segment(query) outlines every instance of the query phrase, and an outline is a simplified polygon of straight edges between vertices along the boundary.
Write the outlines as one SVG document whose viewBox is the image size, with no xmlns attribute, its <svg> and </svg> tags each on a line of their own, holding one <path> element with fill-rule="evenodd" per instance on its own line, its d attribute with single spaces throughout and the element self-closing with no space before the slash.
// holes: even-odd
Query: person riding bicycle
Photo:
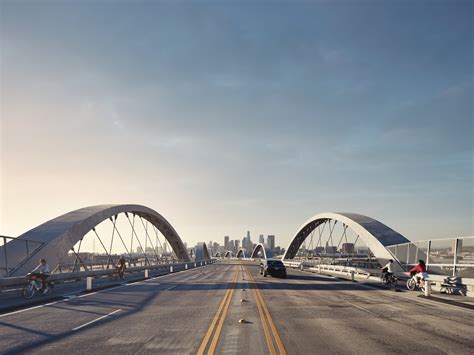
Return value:
<svg viewBox="0 0 474 355">
<path fill-rule="evenodd" d="M 47 260 L 43 258 L 41 259 L 40 260 L 40 264 L 33 270 L 32 270 L 30 274 L 33 275 L 37 276 L 41 279 L 42 283 L 42 287 L 45 291 L 46 287 L 46 281 L 47 279 L 50 275 L 50 270 L 49 266 L 46 261 Z"/>
<path fill-rule="evenodd" d="M 418 263 L 416 266 L 409 270 L 409 272 L 411 276 L 416 275 L 416 279 L 417 283 L 422 284 L 424 281 L 428 276 L 425 263 L 424 260 L 419 259 Z"/>
<path fill-rule="evenodd" d="M 119 277 L 122 279 L 124 278 L 124 274 L 126 267 L 125 258 L 122 256 L 119 260 L 116 266 L 116 270 Z"/>
<path fill-rule="evenodd" d="M 393 261 L 391 258 L 386 265 L 382 268 L 382 274 L 381 279 L 384 281 L 388 279 L 389 277 L 393 275 L 393 269 L 392 265 Z"/>
</svg>

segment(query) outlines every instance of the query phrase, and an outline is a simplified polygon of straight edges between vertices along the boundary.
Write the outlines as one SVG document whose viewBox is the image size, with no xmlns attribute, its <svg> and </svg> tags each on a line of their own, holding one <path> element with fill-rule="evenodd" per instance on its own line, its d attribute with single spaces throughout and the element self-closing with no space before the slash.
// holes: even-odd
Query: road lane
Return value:
<svg viewBox="0 0 474 355">
<path fill-rule="evenodd" d="M 287 280 L 258 275 L 258 266 L 254 263 L 231 261 L 200 268 L 95 293 L 0 318 L 0 353 L 89 353 L 93 354 L 116 353 L 143 353 L 196 354 L 207 333 L 211 333 L 203 353 L 207 353 L 214 338 L 216 354 L 255 354 L 284 353 L 279 349 L 277 337 L 281 338 L 281 342 L 287 354 L 364 353 L 450 353 L 473 354 L 474 311 L 417 298 L 414 292 L 396 292 L 379 289 L 295 270 L 289 270 Z M 247 323 L 238 323 L 239 319 L 246 319 Z M 269 344 L 269 335 L 274 349 Z M 233 279 L 237 271 L 239 276 Z"/>
<path fill-rule="evenodd" d="M 417 298 L 416 293 L 408 292 L 396 293 L 390 290 L 374 289 L 328 277 L 315 275 L 297 270 L 288 270 L 288 279 L 265 278 L 258 274 L 258 266 L 247 266 L 252 272 L 265 297 L 266 301 L 286 348 L 290 354 L 339 353 L 364 353 L 368 351 L 376 353 L 451 353 L 470 354 L 474 353 L 474 311 L 468 310 Z"/>
<path fill-rule="evenodd" d="M 245 271 L 250 280 L 255 296 L 255 298 L 264 330 L 268 348 L 270 354 L 276 354 L 276 347 L 280 355 L 286 355 L 286 350 L 266 304 L 266 303 L 251 272 L 245 267 Z"/>
<path fill-rule="evenodd" d="M 221 265 L 217 267 L 209 266 L 180 273 L 168 275 L 149 281 L 145 281 L 112 289 L 25 312 L 0 318 L 0 352 L 5 353 L 9 351 L 62 352 L 82 353 L 86 350 L 95 353 L 114 351 L 126 353 L 160 349 L 176 352 L 196 353 L 199 339 L 204 333 L 212 317 L 212 305 L 227 291 L 232 265 Z M 118 308 L 123 310 L 113 317 L 73 332 L 73 328 L 110 313 Z M 185 334 L 184 339 L 179 339 Z"/>
</svg>

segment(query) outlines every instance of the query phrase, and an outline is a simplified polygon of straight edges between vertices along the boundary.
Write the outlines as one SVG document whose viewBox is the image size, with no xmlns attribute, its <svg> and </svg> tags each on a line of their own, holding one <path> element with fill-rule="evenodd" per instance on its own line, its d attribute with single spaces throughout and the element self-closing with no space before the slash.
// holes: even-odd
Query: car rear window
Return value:
<svg viewBox="0 0 474 355">
<path fill-rule="evenodd" d="M 282 262 L 277 260 L 269 260 L 267 261 L 268 265 L 275 266 L 284 266 Z"/>
</svg>

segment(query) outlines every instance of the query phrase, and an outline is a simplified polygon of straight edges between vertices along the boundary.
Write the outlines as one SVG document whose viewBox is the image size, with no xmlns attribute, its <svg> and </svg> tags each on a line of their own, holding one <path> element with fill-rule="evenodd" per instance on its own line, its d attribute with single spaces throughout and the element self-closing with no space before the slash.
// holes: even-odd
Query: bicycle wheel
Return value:
<svg viewBox="0 0 474 355">
<path fill-rule="evenodd" d="M 26 299 L 30 299 L 35 293 L 35 287 L 30 283 L 26 285 L 25 285 L 22 291 L 22 296 Z"/>
<path fill-rule="evenodd" d="M 411 278 L 407 281 L 406 285 L 409 290 L 413 291 L 415 289 L 416 285 L 416 281 L 412 278 Z"/>
</svg>

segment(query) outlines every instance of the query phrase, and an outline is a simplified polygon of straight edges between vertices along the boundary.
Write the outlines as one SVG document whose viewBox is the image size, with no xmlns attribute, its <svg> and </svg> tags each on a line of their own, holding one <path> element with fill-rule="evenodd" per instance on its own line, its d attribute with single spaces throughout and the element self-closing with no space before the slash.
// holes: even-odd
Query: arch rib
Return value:
<svg viewBox="0 0 474 355">
<path fill-rule="evenodd" d="M 351 228 L 364 242 L 381 264 L 385 263 L 390 259 L 394 259 L 398 265 L 396 265 L 396 271 L 403 271 L 403 268 L 395 257 L 386 247 L 396 244 L 407 243 L 410 241 L 387 226 L 376 220 L 369 217 L 353 213 L 322 213 L 314 216 L 306 221 L 300 228 L 294 236 L 286 249 L 283 259 L 293 259 L 296 255 L 300 247 L 304 241 L 310 234 L 315 229 L 325 222 L 333 220 L 335 225 L 338 221 Z"/>
<path fill-rule="evenodd" d="M 152 209 L 141 205 L 126 204 L 124 205 L 101 205 L 88 207 L 69 212 L 44 223 L 24 233 L 15 240 L 8 243 L 8 252 L 9 264 L 17 266 L 10 276 L 17 276 L 24 275 L 36 266 L 39 257 L 46 258 L 50 265 L 57 265 L 61 257 L 65 256 L 71 248 L 89 232 L 106 219 L 111 219 L 121 213 L 132 213 L 148 221 L 156 227 L 168 241 L 179 260 L 184 261 L 191 260 L 181 239 L 175 230 L 167 220 L 157 212 Z M 24 256 L 22 239 L 34 241 L 43 243 L 42 247 L 38 249 L 25 260 Z M 2 261 L 2 251 L 3 245 L 0 249 L 0 264 Z"/>
<path fill-rule="evenodd" d="M 253 259 L 257 258 L 259 252 L 261 252 L 264 259 L 268 259 L 272 257 L 272 253 L 271 249 L 267 248 L 265 248 L 264 244 L 260 243 L 256 245 L 252 252 L 251 257 Z"/>
</svg>

